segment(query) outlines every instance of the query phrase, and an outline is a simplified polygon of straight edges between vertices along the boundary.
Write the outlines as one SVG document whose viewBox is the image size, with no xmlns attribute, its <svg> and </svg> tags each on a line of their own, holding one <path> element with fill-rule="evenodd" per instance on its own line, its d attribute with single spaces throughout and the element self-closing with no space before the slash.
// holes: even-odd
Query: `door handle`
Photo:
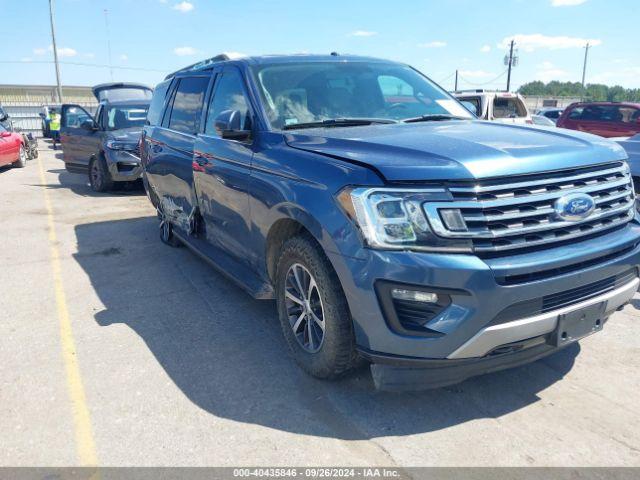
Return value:
<svg viewBox="0 0 640 480">
<path fill-rule="evenodd" d="M 154 153 L 158 153 L 162 152 L 163 149 L 161 145 L 155 144 L 153 144 L 152 148 L 152 152 Z"/>
<path fill-rule="evenodd" d="M 200 154 L 196 153 L 194 155 L 195 162 L 200 166 L 203 167 L 209 165 L 209 163 L 210 163 L 208 159 Z"/>
</svg>

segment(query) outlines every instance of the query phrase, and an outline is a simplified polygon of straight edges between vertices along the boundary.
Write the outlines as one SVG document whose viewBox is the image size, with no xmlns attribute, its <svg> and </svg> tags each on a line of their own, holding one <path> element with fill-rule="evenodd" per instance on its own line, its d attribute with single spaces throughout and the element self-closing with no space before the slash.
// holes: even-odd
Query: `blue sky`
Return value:
<svg viewBox="0 0 640 480">
<path fill-rule="evenodd" d="M 220 52 L 252 54 L 309 52 L 314 53 L 340 52 L 376 56 L 410 63 L 447 88 L 453 88 L 453 71 L 460 70 L 460 87 L 504 87 L 506 79 L 503 62 L 508 40 L 515 36 L 519 47 L 520 64 L 513 72 L 513 87 L 534 79 L 580 81 L 585 41 L 592 41 L 587 82 L 617 84 L 627 87 L 640 87 L 640 50 L 638 44 L 640 1 L 636 0 L 347 0 L 296 1 L 282 0 L 56 0 L 57 42 L 62 61 L 92 65 L 109 64 L 104 9 L 108 10 L 114 80 L 125 80 L 156 84 L 168 72 Z M 0 0 L 3 47 L 0 51 L 0 83 L 53 84 L 55 80 L 53 65 L 44 62 L 52 60 L 47 0 Z M 61 67 L 63 85 L 89 85 L 112 80 L 109 68 L 63 63 Z"/>
</svg>

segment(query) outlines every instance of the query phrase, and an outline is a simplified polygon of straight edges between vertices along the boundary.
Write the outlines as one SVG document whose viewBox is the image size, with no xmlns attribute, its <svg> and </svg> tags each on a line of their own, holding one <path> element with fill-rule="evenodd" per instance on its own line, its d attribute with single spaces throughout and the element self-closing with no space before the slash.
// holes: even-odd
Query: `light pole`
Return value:
<svg viewBox="0 0 640 480">
<path fill-rule="evenodd" d="M 49 0 L 49 6 L 50 20 L 52 41 L 52 45 L 54 57 L 55 70 L 56 74 L 56 83 L 57 87 L 56 90 L 58 99 L 58 103 L 62 103 L 63 100 L 62 95 L 60 75 L 59 65 L 58 58 L 56 42 L 55 34 L 53 6 L 53 0 Z"/>
<path fill-rule="evenodd" d="M 584 90 L 585 84 L 586 71 L 587 65 L 588 53 L 590 46 L 589 42 L 587 42 L 584 48 L 585 48 L 585 52 L 584 59 L 582 77 L 582 86 Z"/>
<path fill-rule="evenodd" d="M 515 41 L 511 39 L 510 45 L 509 54 L 504 56 L 504 64 L 508 66 L 508 70 L 506 90 L 507 92 L 510 91 L 511 75 L 512 66 L 513 67 L 517 66 L 518 62 L 518 56 L 514 54 Z"/>
</svg>

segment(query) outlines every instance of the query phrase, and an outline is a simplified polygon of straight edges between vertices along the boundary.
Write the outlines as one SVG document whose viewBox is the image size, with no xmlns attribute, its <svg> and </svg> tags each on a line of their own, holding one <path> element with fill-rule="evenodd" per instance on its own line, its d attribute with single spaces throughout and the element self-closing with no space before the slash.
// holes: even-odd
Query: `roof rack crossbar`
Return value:
<svg viewBox="0 0 640 480">
<path fill-rule="evenodd" d="M 220 54 L 213 57 L 206 59 L 183 68 L 171 73 L 165 77 L 165 80 L 168 80 L 172 78 L 177 74 L 182 72 L 193 71 L 197 71 L 205 68 L 215 63 L 230 60 L 230 57 L 226 54 Z"/>
</svg>

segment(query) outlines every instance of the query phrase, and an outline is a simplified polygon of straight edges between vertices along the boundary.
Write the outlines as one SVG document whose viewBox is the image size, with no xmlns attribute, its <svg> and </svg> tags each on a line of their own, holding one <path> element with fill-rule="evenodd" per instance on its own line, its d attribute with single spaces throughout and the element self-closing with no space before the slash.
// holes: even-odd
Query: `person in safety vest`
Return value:
<svg viewBox="0 0 640 480">
<path fill-rule="evenodd" d="M 57 149 L 56 144 L 60 142 L 60 134 L 61 116 L 56 109 L 51 109 L 49 116 L 50 121 L 49 126 L 53 143 L 53 147 L 55 151 L 56 147 Z"/>
</svg>

